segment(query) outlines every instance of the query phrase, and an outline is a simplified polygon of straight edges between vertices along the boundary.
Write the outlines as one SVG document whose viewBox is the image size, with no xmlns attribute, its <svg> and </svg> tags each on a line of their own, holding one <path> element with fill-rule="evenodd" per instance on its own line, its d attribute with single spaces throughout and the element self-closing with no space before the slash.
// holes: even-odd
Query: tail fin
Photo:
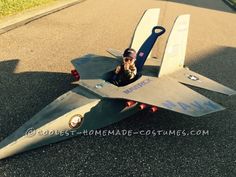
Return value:
<svg viewBox="0 0 236 177">
<path fill-rule="evenodd" d="M 152 30 L 155 25 L 156 27 L 158 22 L 160 11 L 160 9 L 156 8 L 152 8 L 154 9 L 150 9 L 146 10 L 140 21 L 137 26 L 134 33 L 130 47 L 136 50 L 137 51 L 139 51 L 140 48 L 145 41 L 150 35 L 151 33 L 151 28 Z M 149 56 L 150 58 L 151 53 L 150 51 L 148 58 Z"/>
<path fill-rule="evenodd" d="M 186 50 L 187 41 L 189 25 L 190 17 L 190 15 L 186 14 L 188 15 L 182 15 L 177 18 L 174 25 L 168 40 L 165 51 L 164 56 L 162 60 L 159 73 L 159 77 L 168 74 L 172 73 L 182 68 L 183 69 Z"/>
</svg>

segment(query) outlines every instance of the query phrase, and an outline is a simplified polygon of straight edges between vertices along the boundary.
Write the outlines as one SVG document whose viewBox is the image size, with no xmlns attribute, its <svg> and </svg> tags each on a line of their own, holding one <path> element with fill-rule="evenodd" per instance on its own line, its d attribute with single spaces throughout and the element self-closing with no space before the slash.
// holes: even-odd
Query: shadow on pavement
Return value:
<svg viewBox="0 0 236 177">
<path fill-rule="evenodd" d="M 19 127 L 28 120 L 35 114 L 48 104 L 61 95 L 75 87 L 72 83 L 74 81 L 71 74 L 64 73 L 42 72 L 32 72 L 14 73 L 14 71 L 20 61 L 19 59 L 11 59 L 13 60 L 4 61 L 0 62 L 0 124 L 1 130 L 0 128 L 1 140 Z"/>
</svg>

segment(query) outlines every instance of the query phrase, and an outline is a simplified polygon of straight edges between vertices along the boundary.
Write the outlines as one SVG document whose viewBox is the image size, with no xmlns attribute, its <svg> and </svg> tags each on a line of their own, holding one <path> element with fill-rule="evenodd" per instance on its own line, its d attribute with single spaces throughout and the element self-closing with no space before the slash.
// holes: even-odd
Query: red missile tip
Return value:
<svg viewBox="0 0 236 177">
<path fill-rule="evenodd" d="M 139 106 L 140 110 L 142 110 L 146 108 L 148 106 L 145 104 L 140 104 Z"/>
<path fill-rule="evenodd" d="M 158 107 L 154 106 L 152 106 L 150 110 L 150 111 L 154 113 L 154 112 L 158 111 Z"/>
<path fill-rule="evenodd" d="M 130 107 L 136 103 L 135 101 L 127 101 L 126 104 L 127 107 Z"/>
<path fill-rule="evenodd" d="M 75 70 L 71 70 L 71 73 L 77 81 L 78 80 L 80 79 L 80 76 L 78 72 L 76 71 L 78 70 L 73 69 Z"/>
</svg>

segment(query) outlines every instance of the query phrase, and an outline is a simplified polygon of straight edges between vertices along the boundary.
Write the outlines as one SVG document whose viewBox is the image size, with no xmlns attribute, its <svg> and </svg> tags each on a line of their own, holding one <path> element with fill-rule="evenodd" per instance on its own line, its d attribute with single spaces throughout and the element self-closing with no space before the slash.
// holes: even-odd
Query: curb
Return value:
<svg viewBox="0 0 236 177">
<path fill-rule="evenodd" d="M 85 0 L 70 0 L 68 3 L 68 0 L 64 0 L 63 2 L 59 2 L 47 7 L 43 7 L 33 10 L 29 11 L 19 15 L 19 14 L 5 19 L 4 18 L 2 22 L 0 22 L 0 35 L 16 28 L 24 25 L 30 22 L 48 15 L 64 9 L 82 2 L 87 1 Z"/>
<path fill-rule="evenodd" d="M 235 11 L 236 11 L 236 5 L 229 0 L 223 0 L 223 2 L 225 2 L 229 7 Z"/>
</svg>

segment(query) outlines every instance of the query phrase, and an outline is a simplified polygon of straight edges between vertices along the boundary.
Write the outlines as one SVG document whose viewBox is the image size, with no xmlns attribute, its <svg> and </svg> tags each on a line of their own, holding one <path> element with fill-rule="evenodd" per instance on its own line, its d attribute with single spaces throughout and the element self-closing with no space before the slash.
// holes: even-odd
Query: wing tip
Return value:
<svg viewBox="0 0 236 177">
<path fill-rule="evenodd" d="M 220 105 L 218 106 L 220 106 L 217 110 L 201 113 L 203 114 L 199 114 L 191 115 L 193 117 L 200 117 L 210 114 L 214 113 L 225 110 L 226 108 Z"/>
<path fill-rule="evenodd" d="M 209 100 L 209 102 L 207 102 L 199 107 L 201 107 L 201 109 L 195 110 L 197 109 L 193 109 L 189 111 L 185 110 L 185 111 L 177 109 L 170 109 L 167 107 L 163 107 L 162 105 L 162 108 L 175 112 L 193 117 L 200 117 L 213 113 L 225 110 L 226 108 L 217 103 L 213 102 L 214 101 Z M 205 106 L 204 108 L 201 106 Z M 187 104 L 186 106 L 188 106 Z"/>
<path fill-rule="evenodd" d="M 236 91 L 232 89 L 231 88 L 231 92 L 228 93 L 228 96 L 231 96 L 236 95 Z"/>
</svg>

